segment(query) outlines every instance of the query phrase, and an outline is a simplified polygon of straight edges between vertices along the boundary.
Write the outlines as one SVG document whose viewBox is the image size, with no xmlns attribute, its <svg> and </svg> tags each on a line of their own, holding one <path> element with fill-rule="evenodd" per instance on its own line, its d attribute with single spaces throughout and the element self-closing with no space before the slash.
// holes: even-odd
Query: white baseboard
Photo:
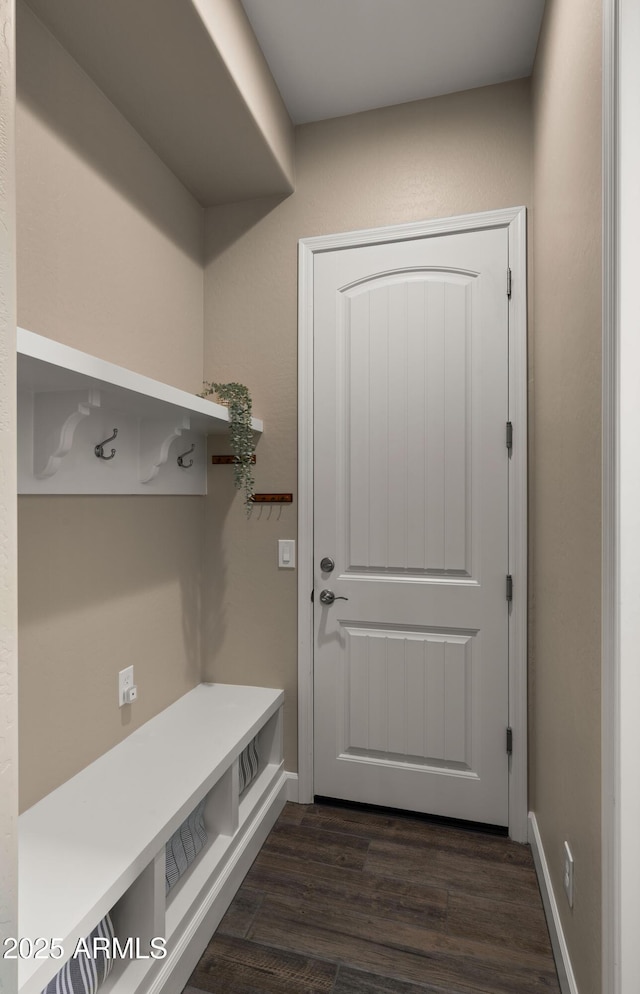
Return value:
<svg viewBox="0 0 640 994">
<path fill-rule="evenodd" d="M 285 771 L 286 781 L 286 799 L 297 804 L 299 801 L 299 782 L 298 773 Z"/>
<path fill-rule="evenodd" d="M 579 994 L 564 934 L 547 861 L 540 834 L 535 813 L 529 811 L 529 842 L 531 846 L 533 858 L 541 893 L 562 994 Z"/>
</svg>

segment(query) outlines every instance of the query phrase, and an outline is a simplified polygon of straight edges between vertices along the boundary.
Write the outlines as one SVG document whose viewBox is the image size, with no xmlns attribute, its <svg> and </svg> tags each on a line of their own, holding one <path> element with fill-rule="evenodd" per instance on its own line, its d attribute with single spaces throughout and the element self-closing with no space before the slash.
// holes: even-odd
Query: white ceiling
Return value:
<svg viewBox="0 0 640 994">
<path fill-rule="evenodd" d="M 531 73 L 545 0 L 241 0 L 294 123 L 304 123 L 519 78 Z"/>
</svg>

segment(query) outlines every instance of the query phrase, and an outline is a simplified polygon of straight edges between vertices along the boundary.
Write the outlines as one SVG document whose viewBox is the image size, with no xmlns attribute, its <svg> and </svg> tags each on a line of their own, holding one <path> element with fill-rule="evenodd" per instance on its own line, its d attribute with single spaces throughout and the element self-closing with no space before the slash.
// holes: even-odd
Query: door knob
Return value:
<svg viewBox="0 0 640 994">
<path fill-rule="evenodd" d="M 330 589 L 325 589 L 320 592 L 320 601 L 324 604 L 329 605 L 333 604 L 334 600 L 341 599 L 348 600 L 348 597 L 342 596 L 336 596 Z"/>
</svg>

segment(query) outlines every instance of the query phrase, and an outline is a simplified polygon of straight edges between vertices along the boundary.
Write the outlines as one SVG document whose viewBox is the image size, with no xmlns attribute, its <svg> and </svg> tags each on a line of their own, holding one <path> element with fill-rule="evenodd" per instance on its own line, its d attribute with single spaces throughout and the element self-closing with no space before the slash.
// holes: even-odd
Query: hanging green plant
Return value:
<svg viewBox="0 0 640 994">
<path fill-rule="evenodd" d="M 252 469 L 252 459 L 254 451 L 252 421 L 252 400 L 247 387 L 236 382 L 226 383 L 216 383 L 203 381 L 204 389 L 200 396 L 205 397 L 215 394 L 221 402 L 228 406 L 229 414 L 230 445 L 235 456 L 234 469 L 234 480 L 236 489 L 244 489 L 244 503 L 248 515 L 251 511 L 255 485 Z"/>
</svg>

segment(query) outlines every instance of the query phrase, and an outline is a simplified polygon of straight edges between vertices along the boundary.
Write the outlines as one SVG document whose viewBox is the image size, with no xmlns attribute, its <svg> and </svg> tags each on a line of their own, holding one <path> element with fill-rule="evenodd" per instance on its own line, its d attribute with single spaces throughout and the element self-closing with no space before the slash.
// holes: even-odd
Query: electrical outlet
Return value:
<svg viewBox="0 0 640 994">
<path fill-rule="evenodd" d="M 564 848 L 563 881 L 563 887 L 570 907 L 573 908 L 574 892 L 574 861 L 568 842 L 564 841 Z"/>
<path fill-rule="evenodd" d="M 134 669 L 132 665 L 118 672 L 118 702 L 120 707 L 133 702 L 137 696 L 137 690 L 134 683 Z"/>
</svg>

